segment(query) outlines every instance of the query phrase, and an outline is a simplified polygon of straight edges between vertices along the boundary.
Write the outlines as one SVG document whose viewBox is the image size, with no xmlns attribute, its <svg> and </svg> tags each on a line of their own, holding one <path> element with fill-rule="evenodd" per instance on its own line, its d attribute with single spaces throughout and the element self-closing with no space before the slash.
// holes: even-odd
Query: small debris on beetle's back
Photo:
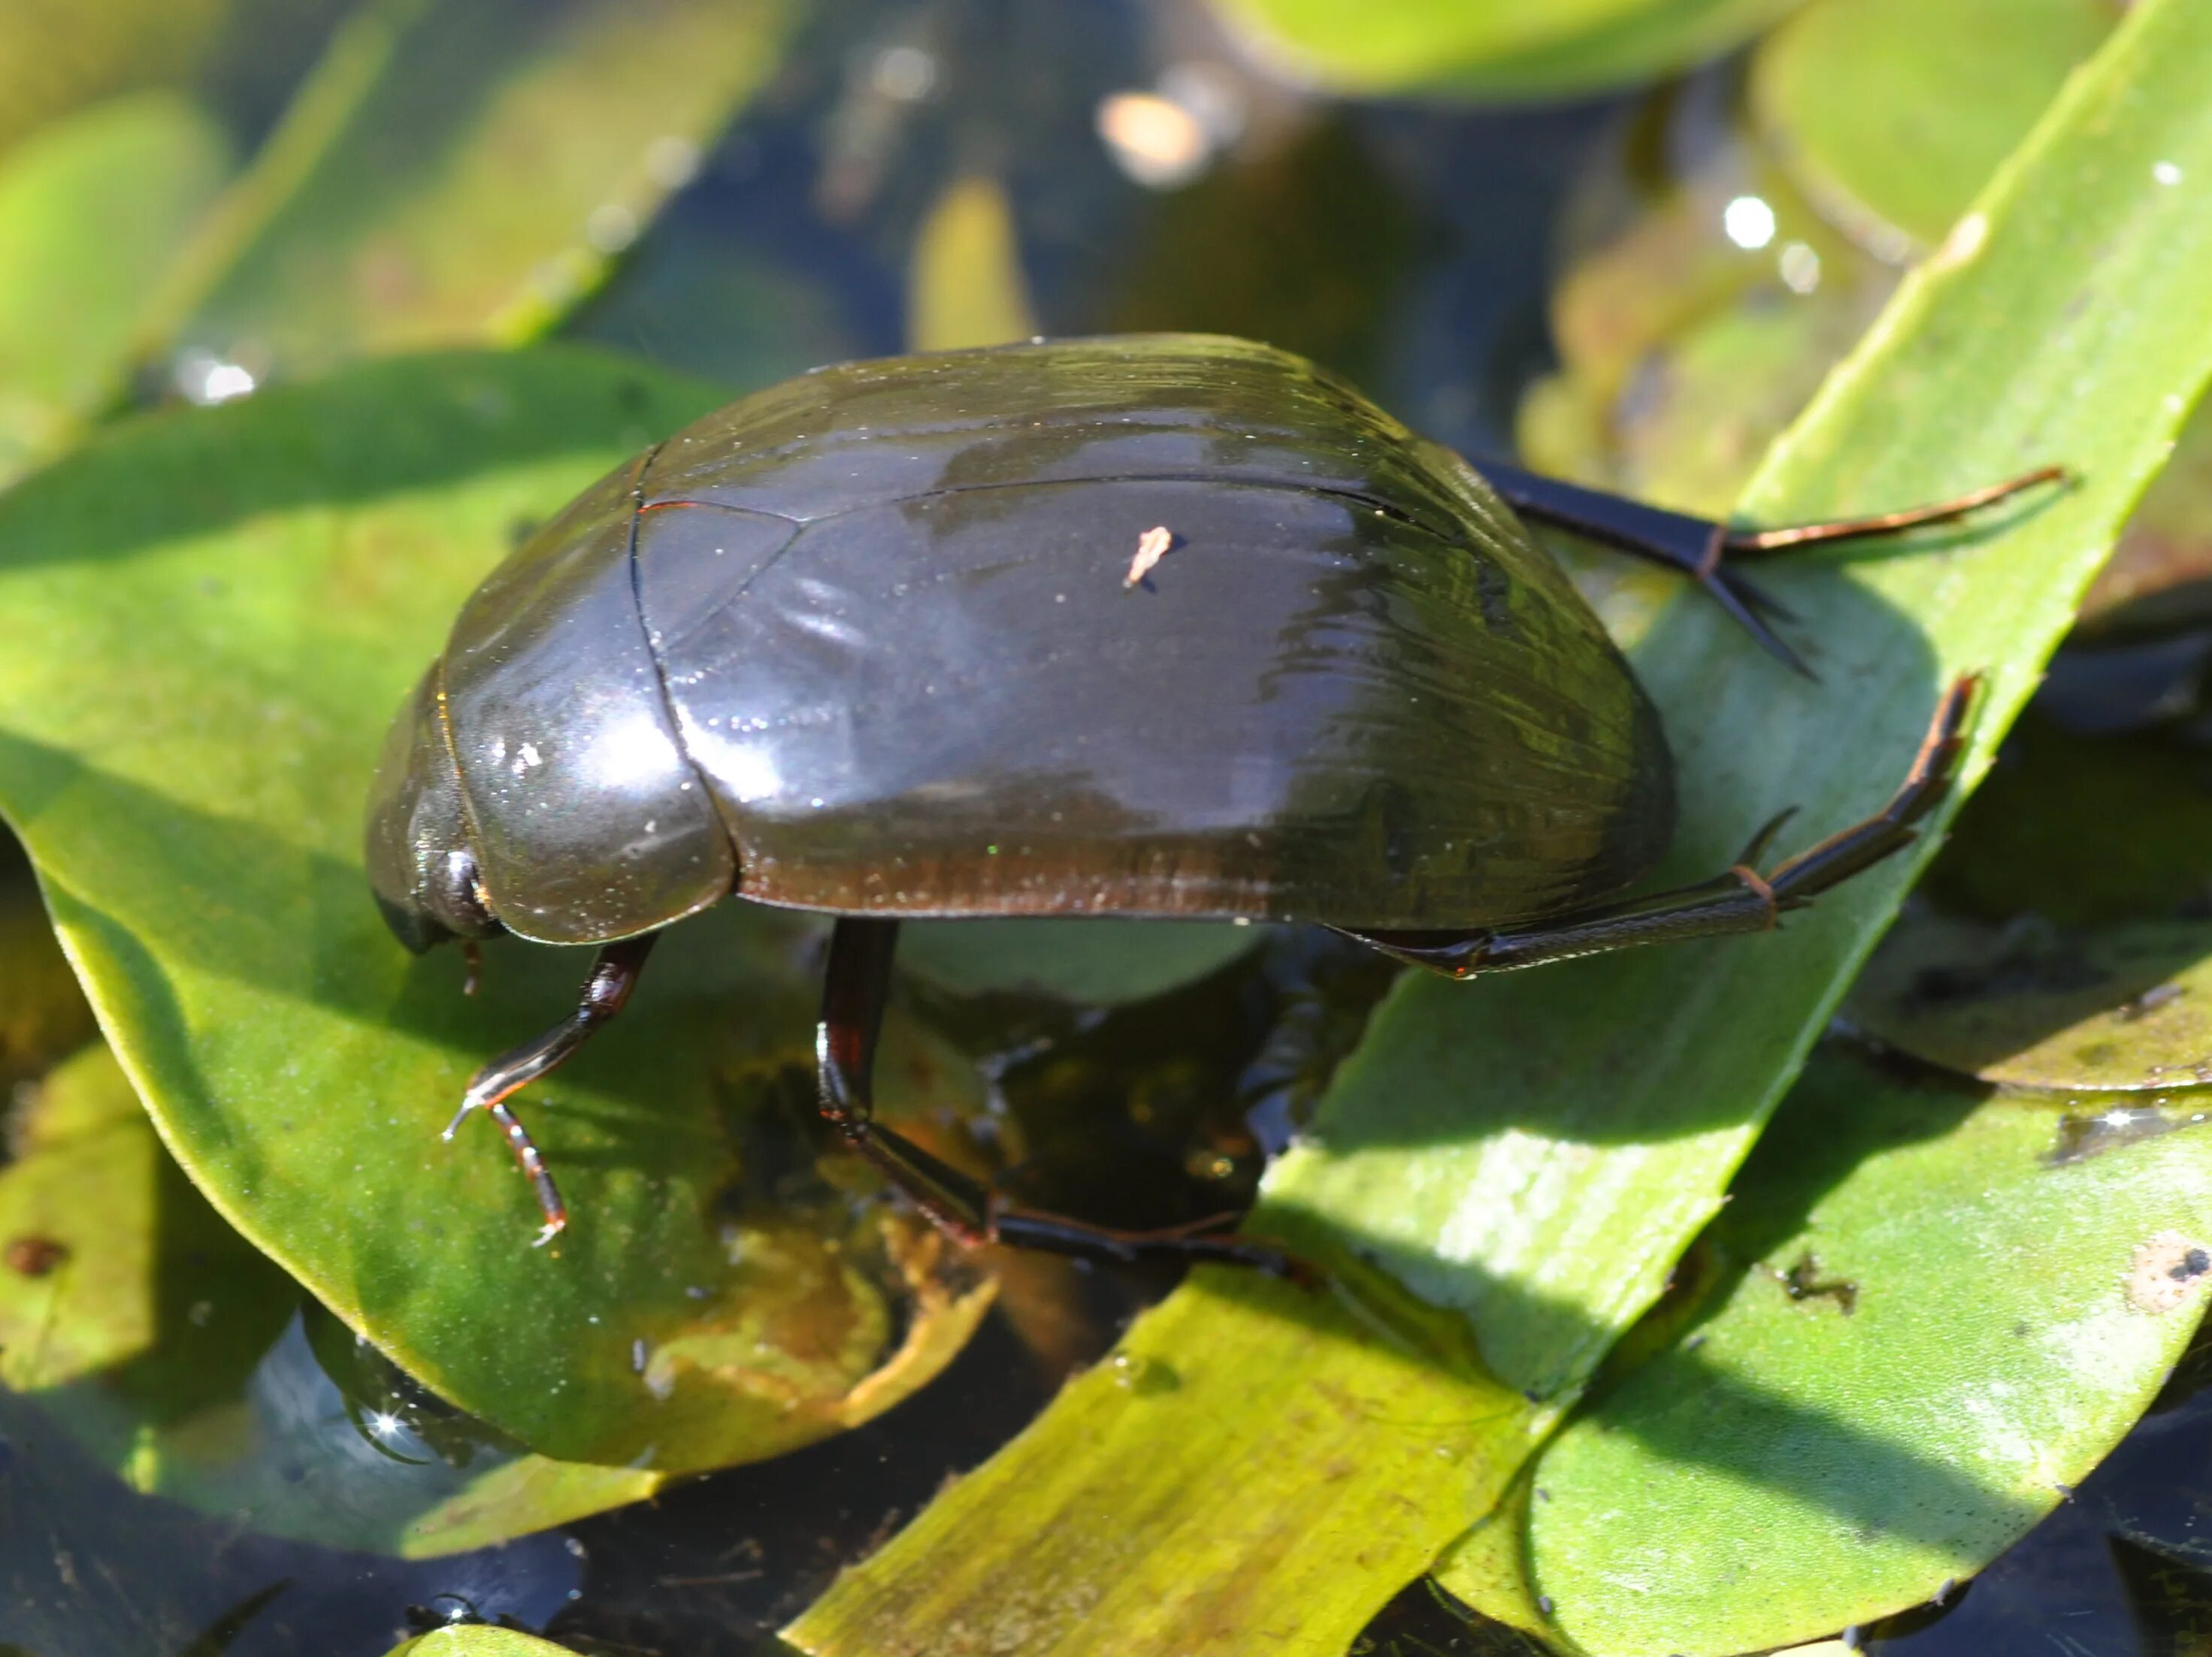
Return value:
<svg viewBox="0 0 2212 1657">
<path fill-rule="evenodd" d="M 1124 581 L 1125 588 L 1135 588 L 1175 545 L 1176 538 L 1171 531 L 1163 525 L 1156 525 L 1142 533 Z"/>
</svg>

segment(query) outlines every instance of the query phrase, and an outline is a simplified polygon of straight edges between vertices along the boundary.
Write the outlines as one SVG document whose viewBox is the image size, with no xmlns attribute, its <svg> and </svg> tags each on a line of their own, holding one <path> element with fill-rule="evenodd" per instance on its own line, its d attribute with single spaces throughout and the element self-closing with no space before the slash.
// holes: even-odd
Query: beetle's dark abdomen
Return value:
<svg viewBox="0 0 2212 1657">
<path fill-rule="evenodd" d="M 1654 713 L 1585 605 L 1467 468 L 1294 358 L 1238 342 L 1170 338 L 1068 343 L 854 366 L 807 377 L 710 416 L 665 446 L 645 470 L 636 543 L 637 596 L 684 746 L 725 814 L 744 895 L 828 910 L 941 914 L 1093 913 L 1297 918 L 1379 928 L 1483 925 L 1546 912 L 1620 889 L 1652 864 L 1673 831 L 1669 765 Z M 1139 535 L 1161 525 L 1178 543 L 1143 588 L 1123 586 Z"/>
</svg>

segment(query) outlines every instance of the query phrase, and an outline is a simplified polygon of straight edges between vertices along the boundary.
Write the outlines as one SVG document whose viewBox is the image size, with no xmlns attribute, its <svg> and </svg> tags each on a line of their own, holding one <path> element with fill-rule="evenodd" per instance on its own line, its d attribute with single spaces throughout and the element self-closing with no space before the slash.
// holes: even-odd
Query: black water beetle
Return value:
<svg viewBox="0 0 2212 1657">
<path fill-rule="evenodd" d="M 1904 785 L 1882 812 L 1761 876 L 1764 830 L 1735 867 L 1704 885 L 1624 903 L 1617 896 L 1656 865 L 1674 829 L 1672 764 L 1656 713 L 1596 619 L 1515 514 L 1558 524 L 1692 575 L 1776 656 L 1797 664 L 1763 618 L 1780 613 L 1723 557 L 1946 519 L 2057 473 L 2046 470 L 1938 507 L 1751 534 L 1459 457 L 1417 437 L 1336 379 L 1282 351 L 1224 337 L 1152 336 L 1030 344 L 845 365 L 805 375 L 712 413 L 589 488 L 480 586 L 392 730 L 369 807 L 368 870 L 392 929 L 410 948 L 496 933 L 602 947 L 579 1007 L 561 1026 L 483 1068 L 457 1115 L 489 1109 L 534 1183 L 551 1237 L 566 1211 L 507 1097 L 570 1055 L 625 999 L 659 929 L 729 895 L 836 913 L 817 1045 L 822 1110 L 950 1234 L 1122 1258 L 1156 1249 L 1281 1266 L 1281 1257 L 1235 1236 L 1121 1233 L 1002 1206 L 974 1182 L 870 1120 L 870 1071 L 901 916 L 1227 916 L 1326 924 L 1416 963 L 1457 976 L 1665 939 L 1756 929 L 1901 846 L 1947 786 L 1971 686 L 1953 686 Z"/>
</svg>

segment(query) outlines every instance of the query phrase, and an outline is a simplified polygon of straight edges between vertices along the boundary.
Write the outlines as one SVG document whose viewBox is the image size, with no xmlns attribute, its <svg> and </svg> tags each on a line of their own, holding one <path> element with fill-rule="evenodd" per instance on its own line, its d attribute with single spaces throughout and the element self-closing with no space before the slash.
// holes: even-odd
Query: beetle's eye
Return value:
<svg viewBox="0 0 2212 1657">
<path fill-rule="evenodd" d="M 445 853 L 441 897 L 447 926 L 461 936 L 475 938 L 494 935 L 505 930 L 492 912 L 472 854 L 465 849 L 454 849 Z"/>
</svg>

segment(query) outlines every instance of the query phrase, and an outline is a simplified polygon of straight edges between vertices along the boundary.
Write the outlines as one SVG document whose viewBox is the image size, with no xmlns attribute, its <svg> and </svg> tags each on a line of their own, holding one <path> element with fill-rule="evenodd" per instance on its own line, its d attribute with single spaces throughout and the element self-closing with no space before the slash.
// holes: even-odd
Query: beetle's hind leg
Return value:
<svg viewBox="0 0 2212 1657">
<path fill-rule="evenodd" d="M 1223 1218 L 1156 1230 L 1121 1231 L 1054 1215 L 1006 1206 L 990 1187 L 945 1163 L 905 1137 L 873 1123 L 872 1077 L 877 1042 L 890 990 L 898 922 L 872 918 L 840 917 L 832 931 L 817 1046 L 820 1111 L 854 1150 L 866 1158 L 945 1233 L 965 1247 L 998 1243 L 1124 1264 L 1158 1256 L 1245 1265 L 1282 1276 L 1304 1279 L 1312 1269 L 1283 1250 L 1222 1231 Z"/>
<path fill-rule="evenodd" d="M 462 1105 L 441 1136 L 449 1142 L 471 1112 L 482 1108 L 492 1118 L 532 1187 L 545 1219 L 536 1243 L 543 1245 L 566 1228 L 567 1210 L 541 1154 L 506 1102 L 515 1093 L 558 1066 L 579 1050 L 595 1030 L 618 1013 L 626 1003 L 658 935 L 650 933 L 606 946 L 599 951 L 573 1014 L 536 1040 L 498 1057 L 482 1067 L 466 1087 Z"/>
<path fill-rule="evenodd" d="M 1767 843 L 1790 815 L 1786 812 L 1765 823 L 1729 871 L 1710 881 L 1639 900 L 1583 910 L 1525 930 L 1418 932 L 1344 931 L 1400 959 L 1455 978 L 1522 967 L 1649 944 L 1771 929 L 1783 912 L 1800 907 L 1898 851 L 1917 837 L 1917 823 L 1943 798 L 1949 787 L 1978 679 L 1968 676 L 1954 682 L 1941 699 L 1908 776 L 1881 811 L 1761 874 L 1755 866 Z"/>
<path fill-rule="evenodd" d="M 1735 561 L 1830 542 L 1893 535 L 1911 528 L 1958 519 L 2042 483 L 2067 482 L 2063 467 L 2045 466 L 1944 501 L 1865 517 L 1763 530 L 1749 530 L 1667 510 L 1487 461 L 1480 469 L 1482 476 L 1519 514 L 1689 575 L 1767 652 L 1798 672 L 1812 676 L 1795 651 L 1767 625 L 1769 620 L 1791 621 L 1789 612 L 1735 567 Z"/>
</svg>

